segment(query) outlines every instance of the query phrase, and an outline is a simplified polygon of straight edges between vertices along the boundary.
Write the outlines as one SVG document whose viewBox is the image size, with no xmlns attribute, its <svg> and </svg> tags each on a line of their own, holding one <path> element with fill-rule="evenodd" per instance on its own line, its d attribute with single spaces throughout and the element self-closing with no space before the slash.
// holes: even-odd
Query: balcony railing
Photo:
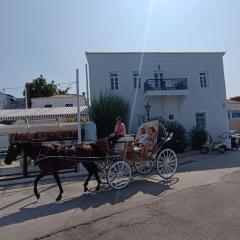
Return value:
<svg viewBox="0 0 240 240">
<path fill-rule="evenodd" d="M 144 84 L 144 90 L 145 92 L 149 91 L 174 90 L 187 90 L 188 88 L 187 82 L 187 78 L 176 78 L 172 79 L 147 79 L 145 83 Z"/>
</svg>

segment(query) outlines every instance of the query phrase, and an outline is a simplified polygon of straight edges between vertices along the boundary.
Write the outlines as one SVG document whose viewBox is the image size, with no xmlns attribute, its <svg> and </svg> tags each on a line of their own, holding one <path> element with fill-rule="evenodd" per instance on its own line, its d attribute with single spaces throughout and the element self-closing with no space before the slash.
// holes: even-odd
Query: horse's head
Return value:
<svg viewBox="0 0 240 240">
<path fill-rule="evenodd" d="M 12 162 L 12 161 L 16 160 L 17 156 L 21 154 L 21 151 L 22 147 L 20 143 L 14 142 L 16 143 L 11 142 L 9 147 L 7 151 L 7 156 L 6 154 L 4 162 L 6 165 L 10 165 Z"/>
</svg>

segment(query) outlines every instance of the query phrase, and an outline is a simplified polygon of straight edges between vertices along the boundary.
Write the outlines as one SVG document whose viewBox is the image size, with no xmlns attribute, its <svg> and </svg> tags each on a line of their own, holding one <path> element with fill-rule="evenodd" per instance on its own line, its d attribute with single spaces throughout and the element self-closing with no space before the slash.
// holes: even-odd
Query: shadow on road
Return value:
<svg viewBox="0 0 240 240">
<path fill-rule="evenodd" d="M 130 183 L 127 188 L 117 191 L 111 189 L 105 188 L 101 191 L 97 192 L 92 192 L 73 198 L 64 200 L 58 203 L 55 202 L 41 206 L 31 207 L 33 203 L 27 205 L 22 208 L 17 212 L 4 216 L 0 220 L 0 227 L 7 226 L 11 224 L 15 224 L 20 223 L 25 221 L 56 214 L 78 208 L 84 211 L 89 208 L 97 208 L 102 205 L 107 204 L 114 205 L 123 202 L 139 192 L 155 196 L 161 196 L 166 190 L 171 189 L 172 185 L 178 182 L 178 178 L 173 178 L 168 181 L 148 181 L 145 179 L 139 179 Z"/>
<path fill-rule="evenodd" d="M 177 172 L 201 171 L 204 170 L 214 170 L 218 169 L 235 168 L 240 167 L 240 151 L 227 151 L 226 153 L 222 154 L 221 154 L 214 152 L 211 153 L 206 155 L 198 154 L 186 157 L 181 158 L 180 156 L 179 160 L 179 166 Z"/>
</svg>

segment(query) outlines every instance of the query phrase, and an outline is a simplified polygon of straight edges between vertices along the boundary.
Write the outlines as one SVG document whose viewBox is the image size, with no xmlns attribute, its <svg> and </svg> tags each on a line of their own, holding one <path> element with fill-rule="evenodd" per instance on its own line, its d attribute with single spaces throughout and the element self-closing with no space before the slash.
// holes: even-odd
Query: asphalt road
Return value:
<svg viewBox="0 0 240 240">
<path fill-rule="evenodd" d="M 54 201 L 57 194 L 57 188 L 50 181 L 42 182 L 40 189 L 42 191 L 40 199 L 37 203 L 32 194 L 32 185 L 25 185 L 15 187 L 1 188 L 1 194 L 0 211 L 1 215 L 0 222 L 0 239 L 8 240 L 29 239 L 72 239 L 165 239 L 195 239 L 214 239 L 223 240 L 240 239 L 240 152 L 229 152 L 223 155 L 213 153 L 207 156 L 197 155 L 186 156 L 180 159 L 179 171 L 170 182 L 163 182 L 158 176 L 153 174 L 147 178 L 143 177 L 138 177 L 125 189 L 121 191 L 114 191 L 106 188 L 99 192 L 94 192 L 95 183 L 91 182 L 91 191 L 86 194 L 82 193 L 83 189 L 82 184 L 75 179 L 71 181 L 65 179 L 64 186 L 64 196 L 62 201 L 58 203 Z"/>
</svg>

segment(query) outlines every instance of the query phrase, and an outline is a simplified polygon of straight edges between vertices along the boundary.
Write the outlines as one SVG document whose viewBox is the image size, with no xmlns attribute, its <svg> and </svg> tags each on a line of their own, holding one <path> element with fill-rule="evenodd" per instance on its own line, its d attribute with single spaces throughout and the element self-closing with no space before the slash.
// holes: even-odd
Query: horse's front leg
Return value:
<svg viewBox="0 0 240 240">
<path fill-rule="evenodd" d="M 61 181 L 59 177 L 58 173 L 52 173 L 57 184 L 59 188 L 60 192 L 57 198 L 56 197 L 56 201 L 60 201 L 62 199 L 63 189 L 61 183 Z"/>
<path fill-rule="evenodd" d="M 84 192 L 88 191 L 88 187 L 87 187 L 90 179 L 92 175 L 93 172 L 92 171 L 88 171 L 88 176 L 85 182 L 84 183 Z"/>
<path fill-rule="evenodd" d="M 45 173 L 41 172 L 36 178 L 34 182 L 34 193 L 37 199 L 41 198 L 40 197 L 40 193 L 39 195 L 37 187 L 38 182 L 41 178 L 45 176 Z"/>
</svg>

